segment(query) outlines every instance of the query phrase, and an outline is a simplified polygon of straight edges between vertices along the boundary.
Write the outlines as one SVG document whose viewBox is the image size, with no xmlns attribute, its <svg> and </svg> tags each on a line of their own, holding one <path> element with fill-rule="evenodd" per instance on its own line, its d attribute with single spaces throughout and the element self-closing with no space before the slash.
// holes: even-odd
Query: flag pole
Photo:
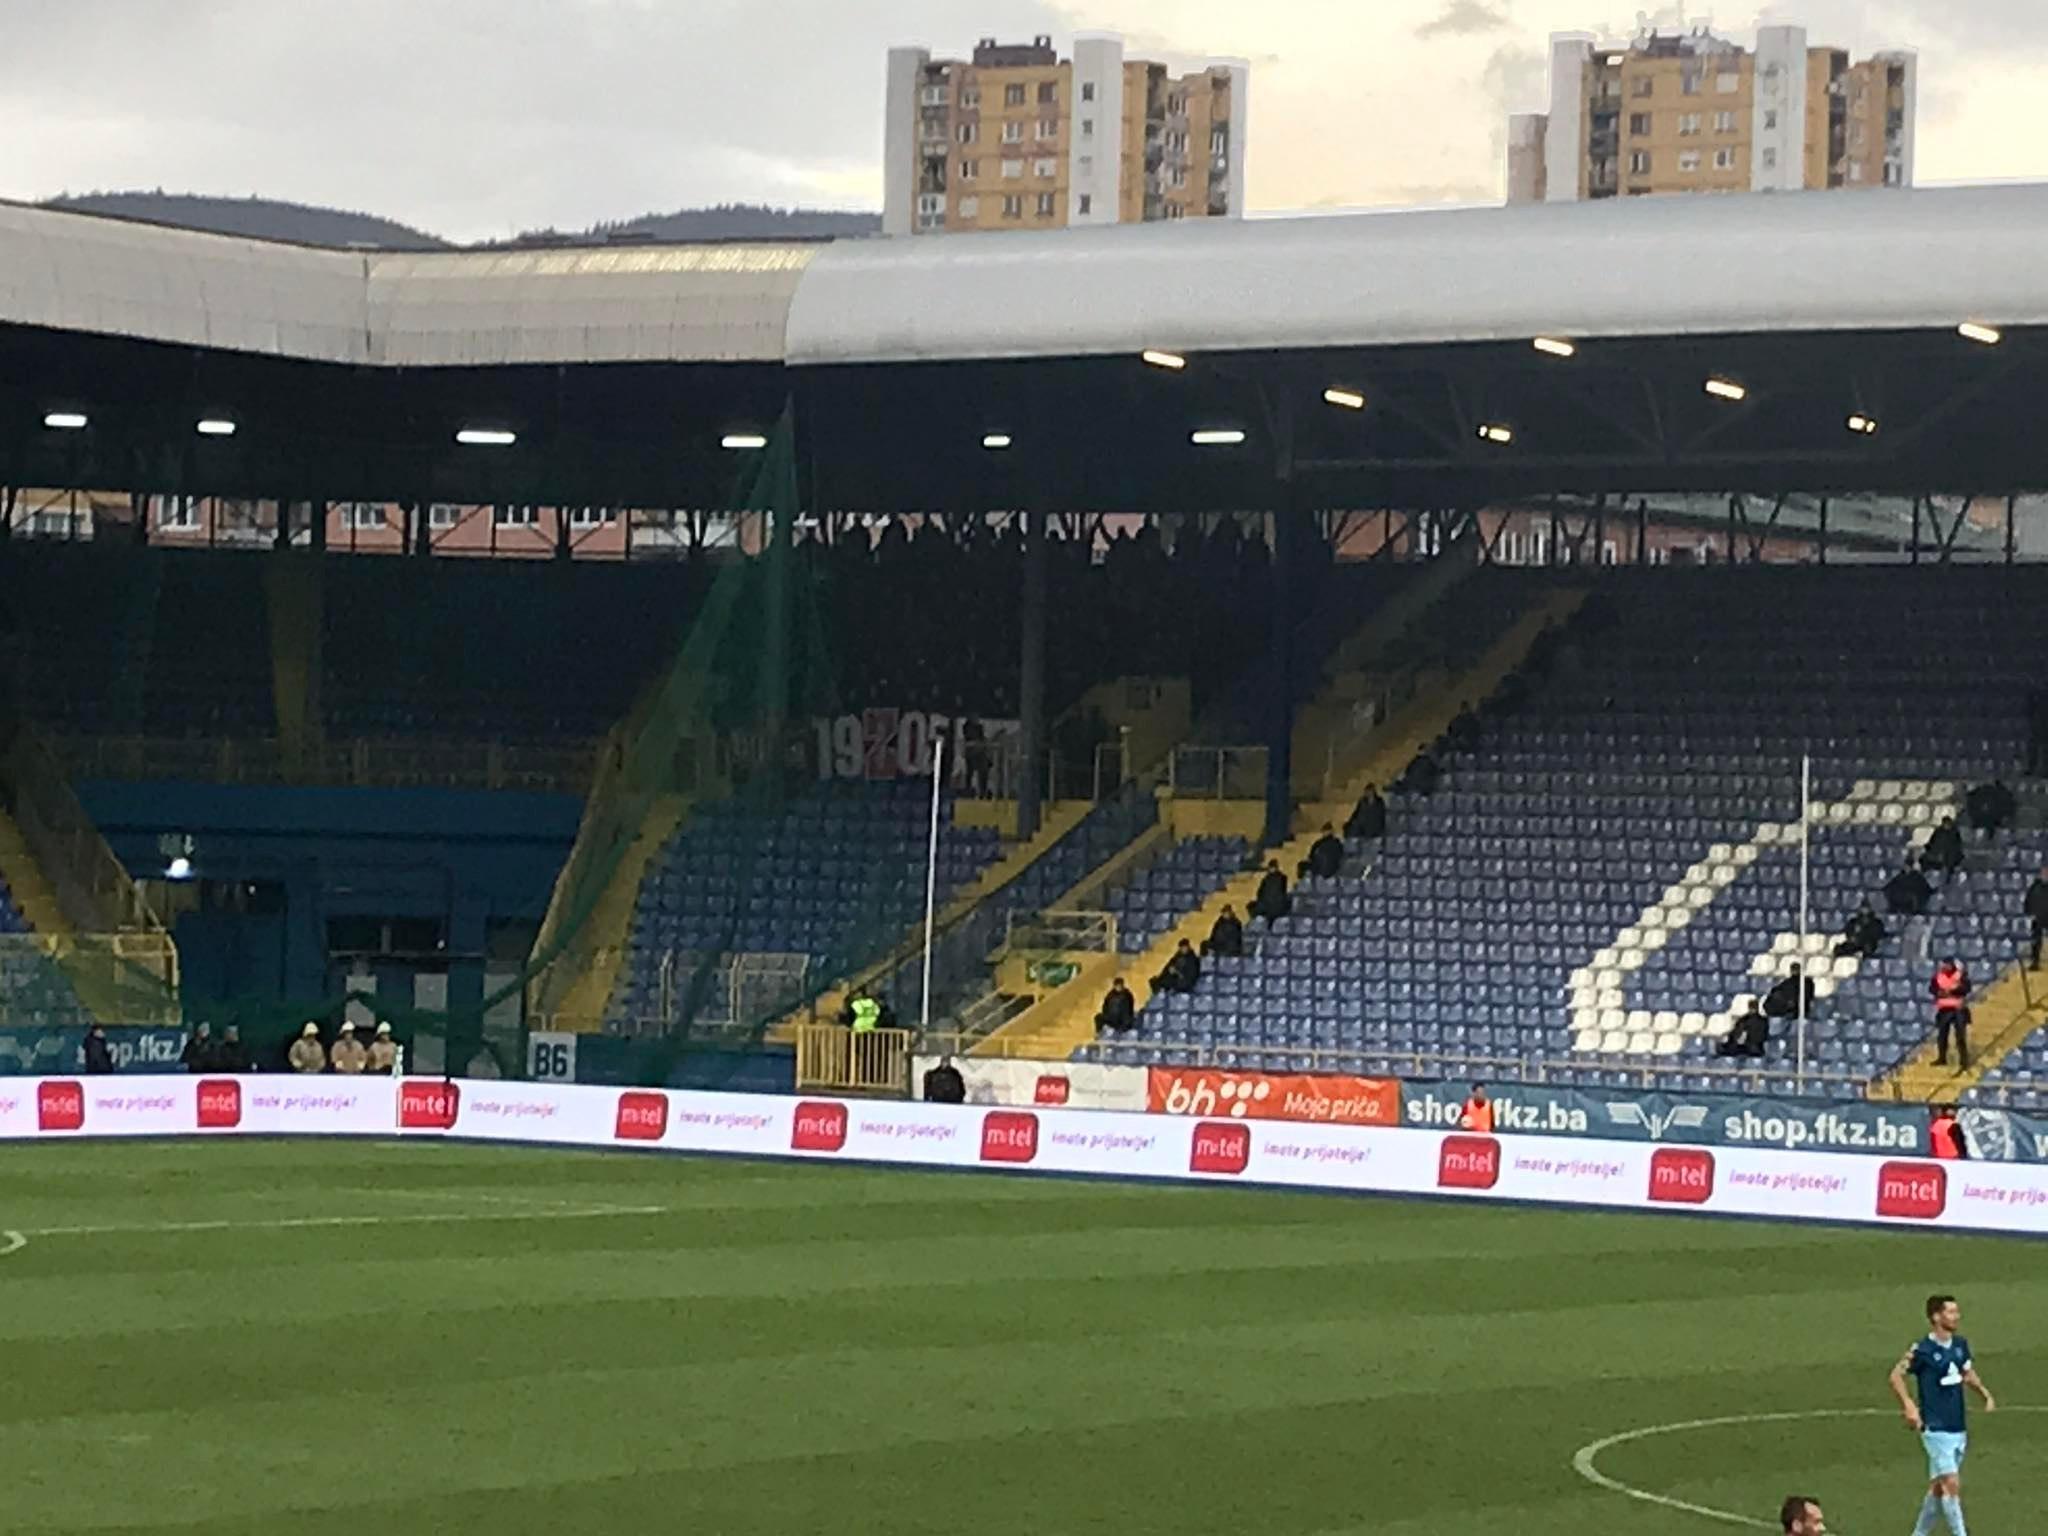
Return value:
<svg viewBox="0 0 2048 1536">
<path fill-rule="evenodd" d="M 934 733 L 932 790 L 925 901 L 920 1028 L 921 1037 L 929 1034 L 931 1023 L 931 1003 L 936 885 L 936 864 L 938 849 L 945 742 L 944 736 Z"/>
<path fill-rule="evenodd" d="M 1796 1060 L 1796 1081 L 1801 1092 L 1805 1089 L 1807 1054 L 1808 996 L 1811 983 L 1806 973 L 1810 924 L 1811 757 L 1809 752 L 1802 756 L 1800 808 L 1800 864 L 1799 967 Z"/>
</svg>

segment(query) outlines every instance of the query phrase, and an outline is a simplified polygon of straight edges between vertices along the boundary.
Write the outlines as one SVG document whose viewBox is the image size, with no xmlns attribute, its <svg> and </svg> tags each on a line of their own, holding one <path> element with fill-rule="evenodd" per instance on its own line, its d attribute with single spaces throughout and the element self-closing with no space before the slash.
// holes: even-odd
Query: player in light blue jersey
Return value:
<svg viewBox="0 0 2048 1536">
<path fill-rule="evenodd" d="M 1926 1311 L 1931 1331 L 1912 1345 L 1891 1372 L 1889 1382 L 1909 1427 L 1920 1434 L 1928 1457 L 1929 1489 L 1914 1528 L 1914 1536 L 1931 1536 L 1937 1517 L 1944 1518 L 1953 1536 L 1967 1536 L 1960 1494 L 1960 1472 L 1967 1446 L 1964 1385 L 1979 1393 L 1986 1412 L 1995 1410 L 1995 1400 L 1976 1373 L 1969 1344 L 1957 1331 L 1961 1313 L 1954 1296 L 1938 1295 L 1928 1298 Z M 1917 1388 L 1918 1404 L 1905 1385 L 1910 1374 Z"/>
</svg>

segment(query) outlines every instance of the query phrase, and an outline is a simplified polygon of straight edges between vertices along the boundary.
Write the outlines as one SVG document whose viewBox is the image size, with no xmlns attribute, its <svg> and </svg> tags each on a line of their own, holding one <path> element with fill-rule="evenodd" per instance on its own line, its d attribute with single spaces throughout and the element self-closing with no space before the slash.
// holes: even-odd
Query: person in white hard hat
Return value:
<svg viewBox="0 0 2048 1536">
<path fill-rule="evenodd" d="M 355 1033 L 355 1025 L 351 1020 L 342 1023 L 340 1035 L 332 1049 L 331 1056 L 332 1068 L 336 1073 L 348 1075 L 362 1075 L 368 1064 L 368 1052 Z"/>
<path fill-rule="evenodd" d="M 374 1037 L 368 1048 L 368 1070 L 374 1075 L 390 1075 L 394 1072 L 397 1056 L 397 1049 L 388 1020 L 377 1023 Z"/>
<path fill-rule="evenodd" d="M 292 1045 L 288 1054 L 289 1064 L 293 1071 L 304 1074 L 316 1074 L 325 1072 L 328 1066 L 327 1053 L 321 1041 L 318 1023 L 310 1021 L 304 1025 L 300 1036 Z"/>
</svg>

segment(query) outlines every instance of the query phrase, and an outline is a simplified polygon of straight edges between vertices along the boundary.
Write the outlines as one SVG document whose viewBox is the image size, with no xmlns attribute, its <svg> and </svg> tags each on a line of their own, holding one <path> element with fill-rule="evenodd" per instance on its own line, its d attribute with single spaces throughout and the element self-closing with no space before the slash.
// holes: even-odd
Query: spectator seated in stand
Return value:
<svg viewBox="0 0 2048 1536">
<path fill-rule="evenodd" d="M 1345 824 L 1344 832 L 1347 837 L 1368 840 L 1380 838 L 1385 834 L 1387 825 L 1387 812 L 1385 803 L 1375 786 L 1369 785 Z"/>
<path fill-rule="evenodd" d="M 1237 959 L 1243 955 L 1243 926 L 1232 906 L 1226 905 L 1216 920 L 1201 950 L 1202 955 Z"/>
<path fill-rule="evenodd" d="M 1866 900 L 1843 926 L 1842 937 L 1833 950 L 1834 957 L 1870 958 L 1877 954 L 1887 935 L 1883 923 Z"/>
<path fill-rule="evenodd" d="M 1939 873 L 1945 884 L 1964 864 L 1964 851 L 1962 839 L 1953 817 L 1945 817 L 1929 836 L 1922 854 L 1921 865 L 1924 870 Z"/>
<path fill-rule="evenodd" d="M 1765 996 L 1762 1009 L 1766 1016 L 1774 1019 L 1813 1018 L 1815 990 L 1813 981 L 1804 975 L 1802 967 L 1795 961 L 1786 976 L 1776 983 Z"/>
<path fill-rule="evenodd" d="M 2048 866 L 2044 866 L 2037 877 L 2030 883 L 2023 900 L 2023 911 L 2029 922 L 2030 942 L 2029 969 L 2036 969 L 2040 966 L 2043 938 L 2048 935 Z"/>
<path fill-rule="evenodd" d="M 1161 972 L 1153 979 L 1152 987 L 1156 994 L 1184 994 L 1193 992 L 1201 977 L 1201 962 L 1188 941 L 1183 938 Z"/>
<path fill-rule="evenodd" d="M 1769 1019 L 1757 1007 L 1754 998 L 1745 999 L 1746 1006 L 1733 1020 L 1729 1030 L 1716 1047 L 1715 1055 L 1726 1058 L 1760 1059 L 1764 1057 L 1770 1034 Z"/>
<path fill-rule="evenodd" d="M 1331 824 L 1326 823 L 1298 871 L 1299 877 L 1336 878 L 1341 872 L 1345 853 L 1344 846 Z"/>
<path fill-rule="evenodd" d="M 1277 861 L 1269 861 L 1249 909 L 1252 916 L 1263 919 L 1270 925 L 1288 916 L 1292 903 L 1287 882 Z"/>
<path fill-rule="evenodd" d="M 1481 722 L 1473 704 L 1468 701 L 1450 723 L 1445 732 L 1445 739 L 1451 749 L 1457 752 L 1470 752 L 1478 745 L 1481 732 Z"/>
<path fill-rule="evenodd" d="M 1442 768 L 1436 752 L 1440 744 L 1423 750 L 1412 760 L 1394 785 L 1395 791 L 1427 797 L 1433 793 L 1441 780 Z"/>
<path fill-rule="evenodd" d="M 1098 1032 L 1120 1034 L 1128 1033 L 1135 1025 L 1136 1018 L 1135 999 L 1123 978 L 1118 976 L 1113 982 L 1095 1019 Z"/>
<path fill-rule="evenodd" d="M 1895 915 L 1919 916 L 1925 913 L 1932 898 L 1932 886 L 1909 855 L 1903 867 L 1883 888 L 1888 911 Z"/>
</svg>

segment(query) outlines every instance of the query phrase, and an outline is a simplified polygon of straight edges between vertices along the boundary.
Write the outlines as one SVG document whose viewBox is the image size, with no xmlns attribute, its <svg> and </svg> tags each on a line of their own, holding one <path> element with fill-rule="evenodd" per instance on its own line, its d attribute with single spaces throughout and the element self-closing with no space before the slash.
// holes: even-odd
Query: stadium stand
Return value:
<svg viewBox="0 0 2048 1536">
<path fill-rule="evenodd" d="M 1475 746 L 1446 752 L 1444 780 L 1433 795 L 1393 794 L 1389 835 L 1365 878 L 1303 882 L 1290 918 L 1253 930 L 1253 954 L 1214 963 L 1199 992 L 1147 1007 L 1135 1039 L 1093 1048 L 1107 1061 L 1215 1060 L 1221 1064 L 1409 1072 L 1448 1062 L 1598 1085 L 1641 1080 L 1644 1069 L 1675 1070 L 1695 1088 L 1711 1082 L 1713 1048 L 1739 998 L 1759 992 L 1803 958 L 1817 979 L 1811 1064 L 1836 1092 L 1858 1094 L 1926 1037 L 1928 955 L 1959 953 L 1986 984 L 2016 953 L 2019 897 L 2043 853 L 2038 834 L 2007 832 L 1972 849 L 1965 871 L 1935 895 L 1931 913 L 1863 963 L 1831 957 L 1835 932 L 1860 899 L 1873 895 L 1969 785 L 2014 771 L 2024 754 L 2027 669 L 2048 629 L 2026 572 L 1758 570 L 1612 575 L 1570 639 L 1549 652 L 1547 682 L 1526 706 L 1491 710 Z M 1801 955 L 1798 915 L 1799 760 L 1813 754 L 1812 932 Z M 1791 1066 L 1782 1025 L 1766 1065 Z"/>
</svg>

